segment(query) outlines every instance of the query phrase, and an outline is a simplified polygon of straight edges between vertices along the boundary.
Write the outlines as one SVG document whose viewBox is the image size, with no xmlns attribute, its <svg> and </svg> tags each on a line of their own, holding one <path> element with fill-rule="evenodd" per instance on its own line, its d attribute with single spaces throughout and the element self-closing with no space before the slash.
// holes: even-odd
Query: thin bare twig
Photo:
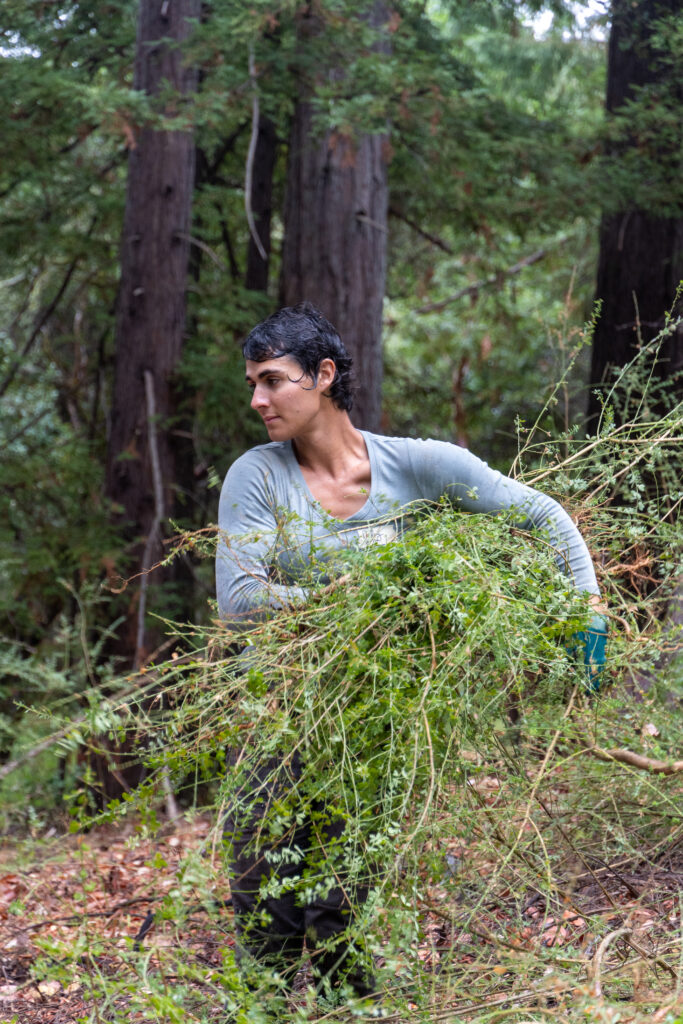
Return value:
<svg viewBox="0 0 683 1024">
<path fill-rule="evenodd" d="M 148 532 L 143 554 L 139 601 L 138 606 L 136 646 L 133 667 L 136 671 L 140 666 L 144 641 L 144 624 L 146 609 L 149 572 L 152 568 L 152 552 L 159 538 L 161 524 L 164 516 L 163 486 L 156 433 L 156 408 L 153 376 L 150 370 L 144 370 L 144 378 L 147 412 L 147 425 L 154 498 L 154 516 Z"/>
<path fill-rule="evenodd" d="M 157 443 L 156 426 L 156 410 L 153 374 L 145 369 L 144 376 L 147 410 L 147 421 L 150 456 L 155 504 L 155 512 L 147 537 L 144 550 L 138 607 L 136 647 L 133 667 L 135 671 L 140 668 L 144 646 L 144 624 L 146 609 L 148 584 L 151 568 L 153 548 L 160 538 L 161 526 L 164 516 L 163 481 Z M 177 819 L 180 813 L 172 788 L 168 771 L 165 767 L 161 775 L 166 802 L 167 817 L 171 820 Z"/>
<path fill-rule="evenodd" d="M 175 237 L 187 242 L 205 252 L 216 265 L 223 271 L 227 270 L 226 265 L 220 258 L 213 248 L 204 241 L 184 232 L 176 231 Z"/>
<path fill-rule="evenodd" d="M 454 251 L 452 247 L 440 237 L 426 230 L 415 221 L 399 210 L 395 206 L 389 205 L 388 214 L 403 222 L 411 228 L 422 237 L 448 254 L 454 255 Z"/>
<path fill-rule="evenodd" d="M 121 902 L 107 910 L 99 911 L 87 911 L 45 919 L 40 921 L 22 925 L 20 929 L 13 933 L 18 935 L 24 932 L 38 931 L 43 928 L 58 924 L 77 923 L 85 919 L 94 918 L 110 918 L 120 911 L 141 903 L 152 903 L 159 902 L 164 898 L 161 896 L 139 896 Z"/>
<path fill-rule="evenodd" d="M 5 446 L 8 446 L 20 438 L 48 414 L 51 410 L 48 408 L 44 408 L 28 420 L 4 441 Z"/>
<path fill-rule="evenodd" d="M 267 255 L 258 233 L 255 222 L 251 202 L 251 198 L 253 178 L 253 169 L 259 129 L 260 111 L 258 93 L 256 86 L 256 74 L 254 57 L 252 48 L 249 49 L 249 75 L 252 87 L 252 128 L 246 162 L 244 195 L 245 209 L 249 230 L 262 260 L 267 262 Z"/>
<path fill-rule="evenodd" d="M 62 298 L 70 282 L 74 272 L 80 260 L 79 254 L 71 262 L 57 291 L 50 302 L 37 316 L 33 329 L 18 355 L 11 364 L 0 384 L 0 399 L 4 395 L 21 367 L 23 362 L 33 346 L 46 322 L 55 310 Z"/>
<path fill-rule="evenodd" d="M 49 749 L 57 740 L 61 738 L 85 720 L 85 715 L 81 715 L 72 720 L 66 727 L 47 737 L 31 748 L 23 752 L 13 759 L 0 766 L 0 781 L 25 763 L 36 757 L 45 750 Z"/>
<path fill-rule="evenodd" d="M 653 953 L 650 953 L 639 944 L 631 935 L 626 938 L 627 944 L 636 952 L 643 957 L 643 959 L 648 960 L 666 970 L 672 977 L 675 983 L 679 980 L 679 976 L 677 972 L 663 957 Z"/>
<path fill-rule="evenodd" d="M 509 268 L 496 273 L 462 288 L 447 298 L 418 307 L 414 312 L 421 315 L 442 310 L 447 306 L 469 295 L 474 295 L 483 288 L 495 285 L 502 279 L 514 276 L 526 268 L 545 258 L 551 250 L 547 248 L 542 248 L 522 259 Z M 565 244 L 568 235 L 558 240 L 558 245 Z"/>
</svg>

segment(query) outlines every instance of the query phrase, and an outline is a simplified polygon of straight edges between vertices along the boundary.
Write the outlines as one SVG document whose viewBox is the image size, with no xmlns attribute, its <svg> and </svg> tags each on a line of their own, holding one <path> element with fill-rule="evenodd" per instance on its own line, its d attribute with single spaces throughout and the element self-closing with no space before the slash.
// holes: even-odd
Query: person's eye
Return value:
<svg viewBox="0 0 683 1024">
<path fill-rule="evenodd" d="M 281 379 L 282 378 L 277 378 L 273 377 L 268 379 L 268 383 L 271 387 L 276 385 L 280 383 Z"/>
</svg>

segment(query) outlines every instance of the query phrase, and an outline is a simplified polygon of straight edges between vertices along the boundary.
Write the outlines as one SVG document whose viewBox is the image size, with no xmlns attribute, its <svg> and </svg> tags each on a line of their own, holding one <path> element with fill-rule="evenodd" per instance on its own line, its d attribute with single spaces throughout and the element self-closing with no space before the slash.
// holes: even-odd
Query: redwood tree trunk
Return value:
<svg viewBox="0 0 683 1024">
<path fill-rule="evenodd" d="M 314 135 L 311 104 L 304 97 L 297 103 L 290 131 L 284 218 L 284 236 L 280 290 L 282 305 L 292 305 L 304 300 L 314 303 L 335 326 L 354 361 L 357 388 L 353 416 L 356 425 L 372 430 L 379 430 L 381 414 L 382 355 L 381 334 L 386 261 L 388 189 L 387 180 L 387 138 L 381 135 L 362 135 L 354 139 L 331 130 L 321 138 Z M 382 4 L 375 4 L 371 21 L 380 26 L 386 16 Z"/>
<path fill-rule="evenodd" d="M 658 216 L 633 204 L 625 204 L 624 209 L 603 216 L 600 233 L 600 249 L 596 297 L 601 301 L 601 311 L 593 341 L 591 379 L 593 385 L 609 384 L 612 368 L 626 365 L 634 356 L 641 341 L 646 344 L 662 330 L 665 315 L 673 306 L 678 285 L 683 275 L 683 219 L 679 216 Z M 659 86 L 668 88 L 666 67 L 657 59 L 652 37 L 655 19 L 680 12 L 680 0 L 614 0 L 608 57 L 607 106 L 608 115 L 617 111 L 633 96 L 635 87 L 648 86 L 656 102 Z M 655 373 L 681 395 L 680 375 L 683 370 L 683 333 L 680 329 L 664 341 Z M 593 427 L 602 406 L 591 388 L 588 412 Z M 626 148 L 639 145 L 639 139 L 633 138 L 624 143 Z M 671 156 L 664 147 L 672 145 L 662 141 L 662 157 Z M 614 149 L 612 156 L 618 160 L 620 152 Z"/>
<path fill-rule="evenodd" d="M 171 378 L 181 352 L 185 321 L 185 299 L 195 152 L 190 130 L 161 130 L 145 126 L 130 154 L 121 255 L 121 277 L 117 308 L 115 370 L 106 471 L 106 495 L 118 508 L 119 520 L 129 540 L 128 576 L 143 573 L 135 582 L 126 620 L 119 637 L 118 653 L 137 665 L 149 652 L 149 641 L 138 613 L 145 600 L 147 577 L 145 573 L 162 555 L 161 524 L 171 509 L 175 472 L 173 452 L 168 435 L 168 422 L 173 410 Z M 199 17 L 201 0 L 140 0 L 134 85 L 154 98 L 163 93 L 167 108 L 156 102 L 156 110 L 170 116 L 196 88 L 196 72 L 184 64 L 181 45 L 191 32 L 191 20 Z"/>
<path fill-rule="evenodd" d="M 683 272 L 683 216 L 660 216 L 633 203 L 624 203 L 622 210 L 604 215 L 601 226 L 597 294 L 602 306 L 593 341 L 591 383 L 609 387 L 612 369 L 627 365 L 635 357 L 638 347 L 654 339 L 664 327 L 666 313 L 673 307 Z M 649 104 L 661 102 L 661 94 L 673 88 L 683 100 L 680 76 L 672 81 L 666 64 L 659 59 L 654 36 L 657 18 L 680 14 L 680 0 L 613 0 L 609 49 L 606 105 L 608 116 L 616 112 L 643 87 L 649 88 Z M 663 340 L 656 363 L 647 368 L 660 392 L 647 395 L 647 408 L 652 416 L 683 395 L 683 332 L 680 327 Z M 633 677 L 635 699 L 642 700 L 642 692 L 648 690 L 671 656 L 664 652 L 658 667 Z M 677 139 L 661 134 L 653 155 L 668 164 L 674 152 L 679 163 L 681 135 L 679 126 Z M 665 617 L 665 633 L 674 630 L 680 621 L 683 580 L 679 579 Z M 612 150 L 613 159 L 634 155 L 634 147 L 645 150 L 653 144 L 638 138 L 636 119 L 631 137 Z M 602 407 L 593 387 L 589 397 L 588 419 L 594 430 Z M 662 493 L 657 471 L 645 468 L 642 475 L 652 493 Z M 671 199 L 680 194 L 680 169 L 671 183 Z M 616 421 L 621 420 L 620 409 L 614 409 Z"/>
</svg>

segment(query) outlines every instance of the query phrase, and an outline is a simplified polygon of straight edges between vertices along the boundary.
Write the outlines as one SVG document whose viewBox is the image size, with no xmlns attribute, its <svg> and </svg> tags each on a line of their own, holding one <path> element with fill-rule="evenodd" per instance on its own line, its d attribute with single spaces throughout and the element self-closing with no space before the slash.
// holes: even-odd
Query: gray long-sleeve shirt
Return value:
<svg viewBox="0 0 683 1024">
<path fill-rule="evenodd" d="M 434 503 L 445 497 L 467 512 L 494 513 L 509 509 L 518 510 L 523 528 L 544 530 L 557 553 L 557 562 L 579 589 L 598 594 L 598 587 L 590 554 L 576 526 L 560 505 L 549 497 L 499 473 L 463 448 L 443 441 L 388 437 L 362 431 L 367 447 L 371 471 L 371 485 L 364 506 L 344 521 L 328 515 L 309 491 L 290 442 L 272 442 L 252 449 L 235 461 L 224 480 L 219 507 L 219 539 L 216 562 L 217 597 L 220 617 L 233 623 L 254 621 L 286 602 L 305 599 L 306 590 L 301 584 L 304 577 L 309 583 L 311 566 L 319 563 L 322 583 L 325 561 L 347 547 L 386 542 L 402 533 L 419 503 Z"/>
</svg>

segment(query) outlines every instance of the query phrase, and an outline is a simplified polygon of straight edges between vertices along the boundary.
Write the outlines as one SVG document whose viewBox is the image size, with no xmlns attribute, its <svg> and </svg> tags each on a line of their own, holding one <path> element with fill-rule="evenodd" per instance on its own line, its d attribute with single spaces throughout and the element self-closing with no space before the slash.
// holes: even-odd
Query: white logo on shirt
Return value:
<svg viewBox="0 0 683 1024">
<path fill-rule="evenodd" d="M 350 539 L 356 546 L 362 549 L 375 545 L 383 545 L 389 543 L 397 538 L 397 532 L 395 524 L 391 523 L 382 523 L 364 527 L 355 531 Z"/>
</svg>

